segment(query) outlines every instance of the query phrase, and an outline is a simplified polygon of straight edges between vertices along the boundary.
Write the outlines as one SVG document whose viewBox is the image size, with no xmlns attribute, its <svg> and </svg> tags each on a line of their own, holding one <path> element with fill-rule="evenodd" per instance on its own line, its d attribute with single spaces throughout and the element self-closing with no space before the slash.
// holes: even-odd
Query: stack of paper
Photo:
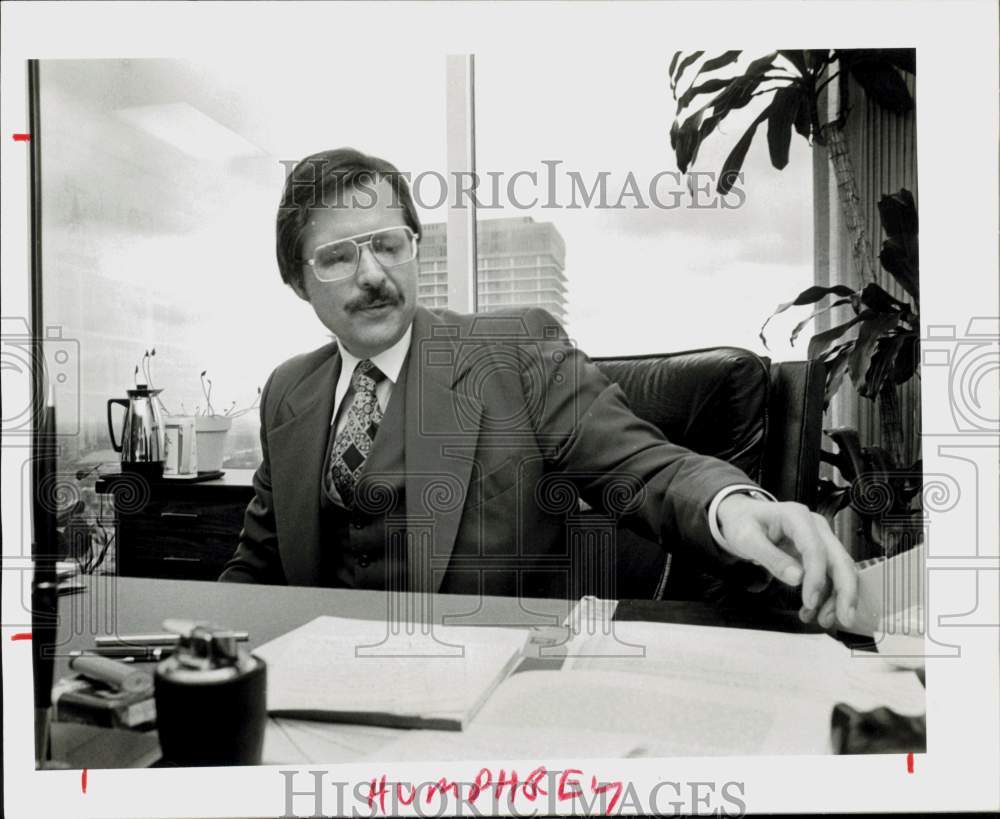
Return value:
<svg viewBox="0 0 1000 819">
<path fill-rule="evenodd" d="M 523 629 L 435 626 L 432 631 L 407 623 L 410 633 L 392 633 L 386 621 L 372 621 L 323 616 L 261 647 L 254 652 L 268 663 L 268 712 L 274 716 L 396 727 L 421 727 L 460 731 L 519 660 L 529 634 Z"/>
</svg>

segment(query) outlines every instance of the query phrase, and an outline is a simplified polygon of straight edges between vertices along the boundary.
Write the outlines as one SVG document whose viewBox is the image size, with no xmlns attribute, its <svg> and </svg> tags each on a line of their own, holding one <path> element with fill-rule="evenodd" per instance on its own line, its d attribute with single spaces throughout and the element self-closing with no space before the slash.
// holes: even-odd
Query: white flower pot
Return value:
<svg viewBox="0 0 1000 819">
<path fill-rule="evenodd" d="M 226 436 L 232 425 L 232 419 L 226 416 L 212 415 L 201 415 L 195 417 L 195 426 L 197 442 L 197 466 L 199 472 L 221 470 L 224 456 Z"/>
</svg>

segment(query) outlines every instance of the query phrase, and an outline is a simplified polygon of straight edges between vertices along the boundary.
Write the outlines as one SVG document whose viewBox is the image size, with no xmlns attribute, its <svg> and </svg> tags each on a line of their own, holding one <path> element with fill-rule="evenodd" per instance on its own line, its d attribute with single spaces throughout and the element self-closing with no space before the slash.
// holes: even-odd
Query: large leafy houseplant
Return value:
<svg viewBox="0 0 1000 819">
<path fill-rule="evenodd" d="M 917 373 L 919 326 L 919 282 L 917 209 L 912 194 L 904 189 L 881 199 L 878 208 L 886 236 L 879 257 L 881 266 L 901 286 L 907 300 L 896 299 L 879 284 L 843 127 L 848 114 L 843 95 L 837 116 L 824 122 L 824 90 L 833 80 L 851 75 L 875 104 L 903 115 L 915 106 L 902 72 L 915 73 L 914 50 L 776 50 L 751 61 L 738 71 L 742 51 L 728 51 L 704 60 L 705 52 L 675 53 L 669 67 L 670 86 L 677 108 L 669 138 L 680 170 L 686 173 L 695 163 L 701 145 L 732 112 L 745 108 L 757 97 L 769 98 L 724 159 L 717 183 L 718 192 L 725 195 L 736 182 L 750 146 L 760 126 L 767 122 L 767 142 L 771 163 L 779 171 L 787 165 L 793 133 L 826 149 L 836 177 L 838 196 L 852 246 L 855 267 L 865 284 L 857 290 L 844 285 L 810 287 L 777 309 L 774 315 L 794 306 L 817 305 L 816 311 L 793 328 L 792 344 L 811 319 L 834 308 L 850 306 L 851 318 L 811 338 L 808 355 L 827 364 L 826 403 L 848 376 L 861 396 L 878 402 L 883 446 L 862 447 L 857 432 L 850 429 L 827 430 L 838 451 L 822 455 L 849 482 L 846 487 L 822 480 L 819 510 L 831 517 L 850 503 L 860 515 L 867 540 L 884 551 L 892 551 L 881 522 L 906 520 L 915 516 L 910 504 L 920 493 L 920 464 L 902 465 L 903 439 L 897 388 Z M 886 498 L 886 502 L 872 505 L 865 500 L 873 497 Z"/>
<path fill-rule="evenodd" d="M 921 462 L 902 464 L 903 436 L 897 389 L 919 373 L 919 258 L 917 209 L 911 193 L 905 189 L 882 198 L 877 205 L 886 237 L 879 256 L 881 266 L 904 290 L 909 300 L 899 300 L 872 281 L 857 290 L 841 285 L 807 288 L 792 301 L 779 305 L 772 317 L 794 306 L 825 304 L 795 326 L 791 335 L 792 344 L 809 321 L 834 307 L 849 306 L 853 315 L 847 320 L 810 338 L 807 357 L 823 361 L 826 366 L 825 404 L 839 389 L 846 375 L 861 396 L 878 402 L 883 446 L 862 447 L 857 431 L 845 427 L 826 431 L 837 447 L 837 453 L 823 453 L 823 459 L 838 469 L 849 485 L 839 486 L 830 481 L 821 480 L 819 510 L 830 518 L 850 504 L 859 515 L 867 541 L 885 552 L 894 550 L 888 532 L 891 526 L 907 526 L 920 512 L 910 507 L 921 491 Z M 760 331 L 766 345 L 764 332 L 770 316 Z"/>
</svg>

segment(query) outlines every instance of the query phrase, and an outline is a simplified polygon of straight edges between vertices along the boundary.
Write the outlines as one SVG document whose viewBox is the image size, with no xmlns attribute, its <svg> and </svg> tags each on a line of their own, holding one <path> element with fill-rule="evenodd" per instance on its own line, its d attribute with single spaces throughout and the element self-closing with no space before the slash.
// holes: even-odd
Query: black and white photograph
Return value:
<svg viewBox="0 0 1000 819">
<path fill-rule="evenodd" d="M 998 131 L 997 7 L 986 2 L 778 3 L 3 3 L 3 636 L 4 814 L 12 816 L 365 816 L 713 814 L 1000 809 L 997 663 L 1000 334 L 997 269 Z"/>
</svg>

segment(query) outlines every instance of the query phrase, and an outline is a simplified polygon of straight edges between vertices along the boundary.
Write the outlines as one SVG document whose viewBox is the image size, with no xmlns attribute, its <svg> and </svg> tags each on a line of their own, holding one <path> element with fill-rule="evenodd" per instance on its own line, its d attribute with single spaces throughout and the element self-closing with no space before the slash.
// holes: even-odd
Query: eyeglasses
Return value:
<svg viewBox="0 0 1000 819">
<path fill-rule="evenodd" d="M 391 268 L 413 260 L 417 254 L 417 236 L 409 227 L 401 226 L 381 229 L 370 233 L 341 239 L 321 245 L 315 249 L 312 258 L 305 260 L 318 280 L 322 282 L 333 282 L 353 277 L 358 269 L 362 247 L 367 245 L 376 259 L 383 268 Z M 365 241 L 357 241 L 358 236 L 369 236 Z"/>
</svg>

